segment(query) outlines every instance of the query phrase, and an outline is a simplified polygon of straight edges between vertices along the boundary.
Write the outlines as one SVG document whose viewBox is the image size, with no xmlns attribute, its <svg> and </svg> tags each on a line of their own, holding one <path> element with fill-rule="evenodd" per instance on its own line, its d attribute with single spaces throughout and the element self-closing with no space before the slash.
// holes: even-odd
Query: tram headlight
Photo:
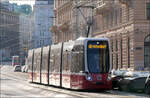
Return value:
<svg viewBox="0 0 150 98">
<path fill-rule="evenodd" d="M 88 81 L 92 81 L 92 77 L 90 75 L 86 75 L 88 76 L 86 77 Z"/>
</svg>

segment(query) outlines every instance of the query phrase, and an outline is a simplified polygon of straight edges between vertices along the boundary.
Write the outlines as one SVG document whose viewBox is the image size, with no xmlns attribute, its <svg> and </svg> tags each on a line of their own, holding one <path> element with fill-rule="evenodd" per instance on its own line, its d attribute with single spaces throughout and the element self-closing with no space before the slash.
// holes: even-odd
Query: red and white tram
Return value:
<svg viewBox="0 0 150 98">
<path fill-rule="evenodd" d="M 33 49 L 29 51 L 28 55 L 29 75 L 29 81 L 31 82 L 58 86 L 66 88 L 75 89 L 111 89 L 112 87 L 112 83 L 111 79 L 109 75 L 110 75 L 111 68 L 109 48 L 109 40 L 106 38 L 79 38 L 78 40 L 72 41 L 56 44 L 49 46 L 41 48 Z"/>
<path fill-rule="evenodd" d="M 19 65 L 19 56 L 12 56 L 12 66 Z"/>
</svg>

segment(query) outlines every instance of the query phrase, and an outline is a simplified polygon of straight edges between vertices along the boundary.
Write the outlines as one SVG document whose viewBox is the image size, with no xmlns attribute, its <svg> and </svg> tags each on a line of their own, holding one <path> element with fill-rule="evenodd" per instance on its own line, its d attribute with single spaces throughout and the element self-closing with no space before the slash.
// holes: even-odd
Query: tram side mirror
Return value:
<svg viewBox="0 0 150 98">
<path fill-rule="evenodd" d="M 85 70 L 85 74 L 88 74 L 87 70 L 86 72 Z"/>
<path fill-rule="evenodd" d="M 86 71 L 83 72 L 86 74 L 88 74 L 88 72 Z"/>
</svg>

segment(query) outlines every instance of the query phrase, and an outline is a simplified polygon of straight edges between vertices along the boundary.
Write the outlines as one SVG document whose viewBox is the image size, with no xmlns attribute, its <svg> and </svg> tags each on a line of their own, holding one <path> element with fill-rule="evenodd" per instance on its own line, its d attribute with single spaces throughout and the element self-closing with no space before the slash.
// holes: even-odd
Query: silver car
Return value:
<svg viewBox="0 0 150 98">
<path fill-rule="evenodd" d="M 21 66 L 19 65 L 15 65 L 14 68 L 14 72 L 21 72 Z"/>
</svg>

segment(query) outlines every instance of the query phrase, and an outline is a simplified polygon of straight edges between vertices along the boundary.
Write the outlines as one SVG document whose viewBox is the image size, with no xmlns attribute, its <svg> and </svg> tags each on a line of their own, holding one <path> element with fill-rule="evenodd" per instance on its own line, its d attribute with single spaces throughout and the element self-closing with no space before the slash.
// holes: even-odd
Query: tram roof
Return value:
<svg viewBox="0 0 150 98">
<path fill-rule="evenodd" d="M 97 38 L 91 37 L 93 38 L 81 37 L 80 37 L 76 40 L 108 40 L 108 38 Z"/>
</svg>

